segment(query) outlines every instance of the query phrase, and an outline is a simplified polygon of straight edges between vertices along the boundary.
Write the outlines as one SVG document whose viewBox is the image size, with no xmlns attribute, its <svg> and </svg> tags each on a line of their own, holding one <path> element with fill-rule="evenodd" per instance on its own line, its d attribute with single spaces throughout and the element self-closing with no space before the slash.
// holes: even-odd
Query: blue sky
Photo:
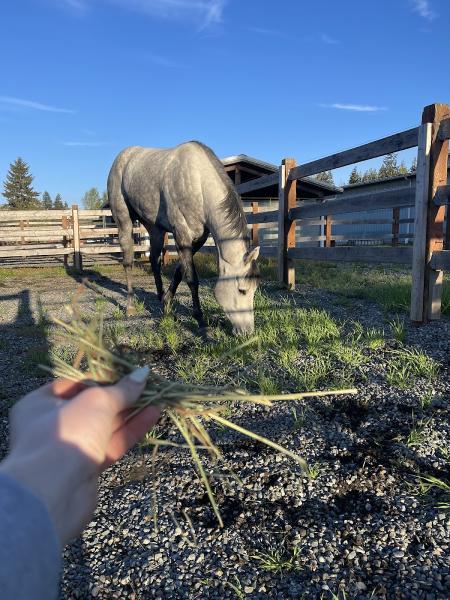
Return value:
<svg viewBox="0 0 450 600">
<path fill-rule="evenodd" d="M 433 102 L 450 102 L 450 38 L 448 34 L 450 3 L 446 0 L 314 0 L 104 0 L 7 0 L 1 6 L 0 155 L 0 181 L 4 180 L 10 163 L 20 154 L 30 165 L 38 192 L 61 193 L 69 203 L 77 203 L 89 187 L 105 188 L 108 171 L 117 152 L 129 145 L 166 147 L 195 138 L 209 144 L 220 157 L 243 153 L 276 163 L 287 155 L 303 162 L 419 124 L 422 107 Z M 336 183 L 342 183 L 349 173 L 347 168 L 336 174 Z"/>
</svg>

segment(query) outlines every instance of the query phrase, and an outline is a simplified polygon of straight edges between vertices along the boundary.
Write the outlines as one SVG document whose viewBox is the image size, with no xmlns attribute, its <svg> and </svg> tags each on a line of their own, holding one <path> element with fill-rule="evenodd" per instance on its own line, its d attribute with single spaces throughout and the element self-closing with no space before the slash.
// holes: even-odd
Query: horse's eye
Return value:
<svg viewBox="0 0 450 600">
<path fill-rule="evenodd" d="M 243 295 L 246 295 L 247 294 L 247 290 L 245 289 L 239 289 L 239 293 Z"/>
</svg>

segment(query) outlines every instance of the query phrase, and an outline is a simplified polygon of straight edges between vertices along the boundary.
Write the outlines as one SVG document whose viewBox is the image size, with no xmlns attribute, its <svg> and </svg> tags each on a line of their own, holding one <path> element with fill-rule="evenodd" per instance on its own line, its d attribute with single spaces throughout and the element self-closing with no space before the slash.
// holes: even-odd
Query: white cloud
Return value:
<svg viewBox="0 0 450 600">
<path fill-rule="evenodd" d="M 75 110 L 64 108 L 60 108 L 24 99 L 14 97 L 6 96 L 0 96 L 0 103 L 11 106 L 24 108 L 28 108 L 41 111 L 58 113 L 75 114 Z"/>
<path fill-rule="evenodd" d="M 116 5 L 124 9 L 137 11 L 157 18 L 169 20 L 185 20 L 195 22 L 201 30 L 222 22 L 223 18 L 223 11 L 228 0 L 102 0 L 105 2 Z M 65 5 L 80 12 L 82 12 L 101 0 L 64 0 Z"/>
<path fill-rule="evenodd" d="M 340 43 L 339 41 L 331 37 L 325 33 L 322 33 L 321 36 L 321 41 L 325 44 L 331 45 L 335 45 Z"/>
<path fill-rule="evenodd" d="M 350 104 L 338 103 L 334 103 L 330 104 L 320 104 L 321 107 L 352 111 L 359 112 L 375 112 L 389 110 L 385 107 L 381 107 L 373 105 Z"/>
<path fill-rule="evenodd" d="M 430 21 L 435 19 L 437 15 L 436 14 L 431 7 L 429 0 L 412 0 L 413 10 L 418 13 L 421 17 Z"/>
<path fill-rule="evenodd" d="M 98 147 L 102 146 L 107 145 L 107 142 L 97 142 L 75 141 L 68 141 L 63 143 L 63 145 L 70 147 Z"/>
</svg>

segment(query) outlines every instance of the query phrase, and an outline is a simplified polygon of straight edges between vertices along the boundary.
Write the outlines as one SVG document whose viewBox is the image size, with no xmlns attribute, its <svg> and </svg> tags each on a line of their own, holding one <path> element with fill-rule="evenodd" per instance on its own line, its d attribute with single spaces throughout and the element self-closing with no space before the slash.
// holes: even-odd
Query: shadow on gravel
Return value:
<svg viewBox="0 0 450 600">
<path fill-rule="evenodd" d="M 48 376 L 38 365 L 46 362 L 49 350 L 49 344 L 47 336 L 47 322 L 45 316 L 44 307 L 38 304 L 37 316 L 33 315 L 30 292 L 27 288 L 15 294 L 2 295 L 2 301 L 17 301 L 17 311 L 15 320 L 0 326 L 0 350 L 3 360 L 0 361 L 0 417 L 7 417 L 12 404 L 26 393 L 44 383 Z"/>
</svg>

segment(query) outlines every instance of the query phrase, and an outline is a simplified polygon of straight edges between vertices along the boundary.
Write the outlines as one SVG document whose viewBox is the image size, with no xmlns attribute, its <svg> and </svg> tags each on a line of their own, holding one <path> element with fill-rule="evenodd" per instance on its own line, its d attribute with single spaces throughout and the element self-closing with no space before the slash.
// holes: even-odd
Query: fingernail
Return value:
<svg viewBox="0 0 450 600">
<path fill-rule="evenodd" d="M 149 368 L 148 366 L 144 366 L 136 369 L 129 375 L 129 378 L 134 382 L 139 383 L 143 383 L 147 378 L 149 374 Z"/>
</svg>

